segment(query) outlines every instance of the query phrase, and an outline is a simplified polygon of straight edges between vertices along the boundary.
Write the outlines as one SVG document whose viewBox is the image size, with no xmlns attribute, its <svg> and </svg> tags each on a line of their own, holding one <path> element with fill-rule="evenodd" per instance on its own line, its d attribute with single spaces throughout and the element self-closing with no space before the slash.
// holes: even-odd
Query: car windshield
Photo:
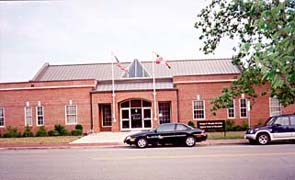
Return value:
<svg viewBox="0 0 295 180">
<path fill-rule="evenodd" d="M 194 128 L 188 125 L 185 125 L 186 127 L 192 130 L 193 128 L 194 130 Z"/>
<path fill-rule="evenodd" d="M 265 126 L 271 126 L 273 123 L 275 119 L 274 117 L 270 117 L 265 123 Z"/>
</svg>

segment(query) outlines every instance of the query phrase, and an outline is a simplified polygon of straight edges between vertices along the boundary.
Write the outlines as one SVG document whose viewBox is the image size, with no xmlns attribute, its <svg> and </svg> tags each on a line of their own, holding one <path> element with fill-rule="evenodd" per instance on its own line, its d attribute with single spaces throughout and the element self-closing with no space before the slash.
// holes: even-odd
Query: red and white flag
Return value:
<svg viewBox="0 0 295 180">
<path fill-rule="evenodd" d="M 112 53 L 116 61 L 116 66 L 119 67 L 119 68 L 127 73 L 129 73 L 128 69 L 120 63 L 119 59 Z"/>
<path fill-rule="evenodd" d="M 171 67 L 168 63 L 168 62 L 163 59 L 163 57 L 158 54 L 154 52 L 156 56 L 156 59 L 155 63 L 158 64 L 165 64 L 170 70 L 171 68 Z"/>
</svg>

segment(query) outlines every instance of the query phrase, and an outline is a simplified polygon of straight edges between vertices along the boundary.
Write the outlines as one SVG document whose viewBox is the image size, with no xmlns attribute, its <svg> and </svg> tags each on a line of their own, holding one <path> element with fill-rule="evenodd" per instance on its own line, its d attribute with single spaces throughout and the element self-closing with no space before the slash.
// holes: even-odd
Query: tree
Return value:
<svg viewBox="0 0 295 180">
<path fill-rule="evenodd" d="M 198 15 L 198 19 L 195 25 L 196 28 L 201 30 L 202 34 L 199 38 L 204 44 L 201 50 L 207 54 L 214 51 L 223 37 L 227 37 L 235 40 L 238 43 L 232 47 L 234 51 L 233 60 L 233 64 L 238 65 L 241 69 L 240 77 L 229 87 L 224 88 L 221 95 L 213 100 L 213 111 L 231 106 L 231 99 L 241 95 L 243 93 L 254 102 L 257 96 L 269 94 L 272 97 L 277 97 L 282 105 L 287 106 L 295 103 L 295 7 L 295 0 L 227 0 L 213 0 L 210 4 L 203 9 Z M 268 88 L 262 92 L 256 92 L 256 87 L 264 85 L 265 83 Z"/>
</svg>

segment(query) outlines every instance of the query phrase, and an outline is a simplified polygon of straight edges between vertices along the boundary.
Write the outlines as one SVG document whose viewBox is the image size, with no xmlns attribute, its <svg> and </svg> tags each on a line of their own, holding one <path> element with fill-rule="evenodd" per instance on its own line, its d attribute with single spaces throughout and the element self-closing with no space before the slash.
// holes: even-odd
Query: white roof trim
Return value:
<svg viewBox="0 0 295 180">
<path fill-rule="evenodd" d="M 175 84 L 185 84 L 200 83 L 213 83 L 228 82 L 232 82 L 236 80 L 237 79 L 226 79 L 224 80 L 202 80 L 196 81 L 198 80 L 190 81 L 178 81 L 172 82 Z"/>
<path fill-rule="evenodd" d="M 21 90 L 30 90 L 45 89 L 52 89 L 67 88 L 76 88 L 91 87 L 95 87 L 95 85 L 71 85 L 67 86 L 50 86 L 34 87 L 28 87 L 12 88 L 6 88 L 0 89 L 0 91 L 6 91 Z"/>
</svg>

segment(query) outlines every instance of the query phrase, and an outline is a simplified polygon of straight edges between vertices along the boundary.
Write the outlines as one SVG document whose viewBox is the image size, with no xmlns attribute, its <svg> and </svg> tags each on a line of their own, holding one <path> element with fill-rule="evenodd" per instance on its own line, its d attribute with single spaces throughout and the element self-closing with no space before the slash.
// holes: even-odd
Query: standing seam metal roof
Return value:
<svg viewBox="0 0 295 180">
<path fill-rule="evenodd" d="M 155 65 L 155 74 L 156 78 L 171 78 L 174 76 L 201 75 L 228 74 L 236 74 L 240 73 L 238 66 L 233 65 L 231 59 L 203 59 L 201 60 L 183 60 L 167 61 L 170 65 L 172 69 L 168 69 L 165 65 Z M 38 72 L 33 79 L 33 81 L 57 81 L 68 80 L 91 79 L 95 79 L 99 81 L 106 80 L 111 80 L 112 75 L 111 74 L 111 63 L 97 63 L 95 64 L 83 64 L 61 65 L 47 65 Z M 152 75 L 152 61 L 141 62 L 141 64 L 145 69 L 148 73 Z M 119 67 L 114 66 L 114 75 L 115 79 L 122 79 L 124 72 L 118 68 Z M 132 63 L 129 62 L 122 62 L 121 64 L 127 67 Z"/>
</svg>

